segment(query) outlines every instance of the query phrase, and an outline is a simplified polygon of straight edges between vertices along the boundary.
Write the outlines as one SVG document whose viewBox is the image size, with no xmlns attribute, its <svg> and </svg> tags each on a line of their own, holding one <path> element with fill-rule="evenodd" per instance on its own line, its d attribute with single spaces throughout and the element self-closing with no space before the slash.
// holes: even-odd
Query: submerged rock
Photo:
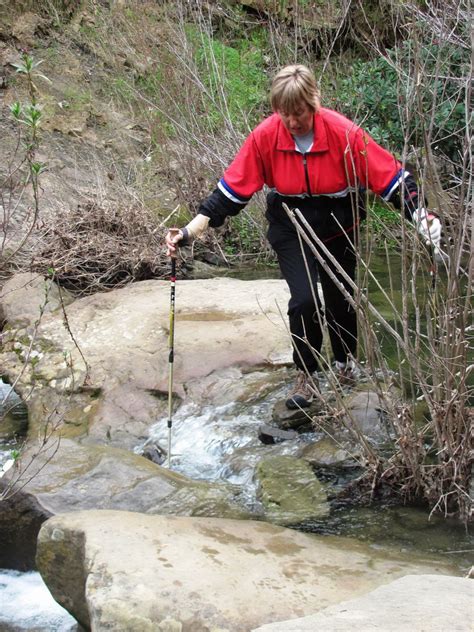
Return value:
<svg viewBox="0 0 474 632">
<path fill-rule="evenodd" d="M 145 446 L 141 455 L 145 458 L 159 465 L 163 465 L 166 461 L 167 455 L 166 451 L 158 444 L 150 443 Z"/>
<path fill-rule="evenodd" d="M 348 445 L 346 441 L 342 443 L 331 437 L 323 437 L 305 447 L 302 452 L 301 457 L 313 467 L 344 467 L 357 465 L 356 459 L 360 457 L 360 448 Z"/>
<path fill-rule="evenodd" d="M 285 400 L 279 400 L 275 405 L 272 412 L 272 418 L 274 423 L 280 428 L 285 429 L 283 430 L 294 429 L 300 431 L 308 430 L 312 429 L 313 416 L 320 415 L 324 408 L 323 403 L 318 400 L 313 401 L 308 408 L 302 409 L 291 410 L 286 407 Z"/>
<path fill-rule="evenodd" d="M 302 460 L 291 456 L 275 456 L 261 460 L 257 467 L 256 476 L 258 483 L 257 495 L 263 506 L 265 519 L 273 523 L 283 525 L 296 525 L 329 515 L 329 506 L 324 486 L 319 482 L 309 464 Z"/>
<path fill-rule="evenodd" d="M 298 437 L 298 433 L 294 430 L 283 430 L 274 426 L 267 424 L 262 424 L 258 430 L 258 435 L 261 442 L 265 444 L 273 444 L 288 440 L 292 440 Z"/>
</svg>

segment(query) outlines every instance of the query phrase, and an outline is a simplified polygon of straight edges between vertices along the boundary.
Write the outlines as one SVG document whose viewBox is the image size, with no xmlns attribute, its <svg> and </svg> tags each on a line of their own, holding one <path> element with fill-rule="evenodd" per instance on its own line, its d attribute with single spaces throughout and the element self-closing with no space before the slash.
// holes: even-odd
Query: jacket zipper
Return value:
<svg viewBox="0 0 474 632">
<path fill-rule="evenodd" d="M 304 168 L 307 191 L 309 196 L 312 197 L 312 193 L 310 185 L 309 175 L 308 171 L 306 153 L 302 155 Z"/>
</svg>

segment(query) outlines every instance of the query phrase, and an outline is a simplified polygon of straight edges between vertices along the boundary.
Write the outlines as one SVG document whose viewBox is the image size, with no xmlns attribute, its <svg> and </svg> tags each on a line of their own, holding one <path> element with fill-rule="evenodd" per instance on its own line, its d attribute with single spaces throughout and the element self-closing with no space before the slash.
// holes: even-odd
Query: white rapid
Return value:
<svg viewBox="0 0 474 632">
<path fill-rule="evenodd" d="M 0 570 L 0 630 L 25 630 L 37 632 L 73 632 L 78 629 L 76 621 L 54 600 L 38 572 L 22 573 L 10 570 Z"/>
<path fill-rule="evenodd" d="M 207 406 L 199 408 L 193 403 L 183 404 L 174 415 L 171 433 L 171 468 L 191 478 L 211 481 L 224 480 L 231 483 L 245 486 L 249 493 L 253 487 L 253 475 L 256 464 L 264 457 L 276 454 L 297 455 L 309 439 L 309 435 L 301 434 L 295 439 L 272 445 L 264 445 L 259 438 L 259 426 L 270 423 L 272 408 L 276 400 L 283 397 L 288 386 L 276 390 L 262 401 L 253 404 L 234 402 L 218 406 Z M 167 448 L 168 433 L 167 418 L 162 418 L 150 430 L 150 441 L 158 444 L 163 448 Z"/>
</svg>

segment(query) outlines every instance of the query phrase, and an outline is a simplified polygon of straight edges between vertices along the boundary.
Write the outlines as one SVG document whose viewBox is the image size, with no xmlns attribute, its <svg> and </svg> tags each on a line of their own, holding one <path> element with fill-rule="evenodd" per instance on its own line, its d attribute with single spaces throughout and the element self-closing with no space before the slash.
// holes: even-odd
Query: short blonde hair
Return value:
<svg viewBox="0 0 474 632">
<path fill-rule="evenodd" d="M 284 67 L 276 74 L 273 80 L 270 95 L 271 104 L 273 111 L 282 111 L 290 113 L 295 112 L 303 101 L 314 111 L 318 110 L 320 106 L 320 95 L 314 75 L 306 66 L 299 64 Z"/>
</svg>

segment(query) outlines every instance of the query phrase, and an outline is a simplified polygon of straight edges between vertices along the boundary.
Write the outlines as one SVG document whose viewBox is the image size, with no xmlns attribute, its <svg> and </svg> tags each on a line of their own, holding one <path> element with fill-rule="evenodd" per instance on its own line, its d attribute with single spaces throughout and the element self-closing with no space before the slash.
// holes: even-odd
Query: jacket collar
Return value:
<svg viewBox="0 0 474 632">
<path fill-rule="evenodd" d="M 314 140 L 310 152 L 323 152 L 329 150 L 327 135 L 326 130 L 321 112 L 316 112 L 314 116 L 314 121 L 313 125 L 314 133 Z M 278 114 L 275 114 L 278 118 L 277 146 L 277 150 L 288 151 L 295 151 L 295 141 L 283 124 Z"/>
</svg>

